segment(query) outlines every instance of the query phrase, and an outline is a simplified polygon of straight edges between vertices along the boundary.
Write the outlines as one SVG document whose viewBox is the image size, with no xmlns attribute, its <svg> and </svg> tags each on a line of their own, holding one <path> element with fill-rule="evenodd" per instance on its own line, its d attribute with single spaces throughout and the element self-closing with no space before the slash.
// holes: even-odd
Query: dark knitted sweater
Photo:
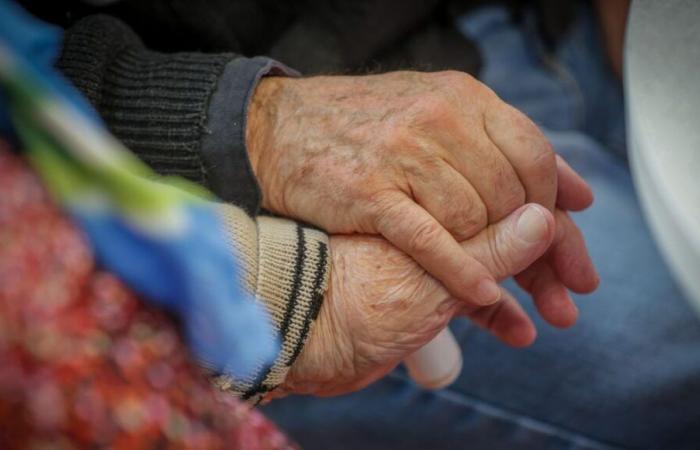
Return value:
<svg viewBox="0 0 700 450">
<path fill-rule="evenodd" d="M 209 187 L 223 199 L 239 205 L 251 213 L 257 212 L 260 194 L 248 163 L 244 139 L 244 129 L 246 106 L 252 90 L 260 76 L 274 71 L 283 72 L 283 67 L 266 58 L 244 58 L 231 53 L 208 54 L 191 52 L 168 54 L 151 51 L 145 48 L 136 34 L 122 22 L 109 16 L 95 15 L 81 20 L 68 30 L 57 65 L 98 110 L 112 132 L 130 149 L 159 172 L 169 175 L 179 175 Z"/>
</svg>

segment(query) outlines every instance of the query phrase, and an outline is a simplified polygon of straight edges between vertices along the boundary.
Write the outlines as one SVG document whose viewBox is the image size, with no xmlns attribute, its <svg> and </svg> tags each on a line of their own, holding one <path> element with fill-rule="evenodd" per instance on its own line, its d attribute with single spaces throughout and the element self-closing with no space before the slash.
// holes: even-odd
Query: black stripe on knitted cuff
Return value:
<svg viewBox="0 0 700 450">
<path fill-rule="evenodd" d="M 295 361 L 300 353 L 306 341 L 312 323 L 318 316 L 323 299 L 324 291 L 324 281 L 326 277 L 326 272 L 328 268 L 327 260 L 328 256 L 328 250 L 327 245 L 323 242 L 318 242 L 319 263 L 317 267 L 312 291 L 313 295 L 310 306 L 308 315 L 305 319 L 303 328 L 299 340 L 296 345 L 292 355 L 286 365 L 291 366 Z"/>
<path fill-rule="evenodd" d="M 292 288 L 287 299 L 285 313 L 280 328 L 280 341 L 284 343 L 298 299 L 299 291 L 301 286 L 304 264 L 306 256 L 306 244 L 302 227 L 296 223 L 296 235 L 297 239 L 296 248 L 295 266 L 292 281 Z M 256 379 L 254 384 L 250 389 L 243 393 L 242 398 L 246 400 L 259 393 L 268 391 L 275 387 L 264 386 L 263 384 L 274 366 L 274 362 L 264 370 L 260 372 Z"/>
</svg>

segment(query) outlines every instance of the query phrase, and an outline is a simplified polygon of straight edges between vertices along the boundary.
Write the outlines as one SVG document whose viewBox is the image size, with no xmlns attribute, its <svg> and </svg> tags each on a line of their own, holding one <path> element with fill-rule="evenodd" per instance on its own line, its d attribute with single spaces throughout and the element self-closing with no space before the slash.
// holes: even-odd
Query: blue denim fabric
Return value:
<svg viewBox="0 0 700 450">
<path fill-rule="evenodd" d="M 452 387 L 438 392 L 423 391 L 414 385 L 401 368 L 359 393 L 328 399 L 297 397 L 276 401 L 263 410 L 308 449 L 424 449 L 517 450 L 641 448 L 650 449 L 700 449 L 700 321 L 690 310 L 664 264 L 641 215 L 624 156 L 624 117 L 619 87 L 604 66 L 590 13 L 586 12 L 553 58 L 544 58 L 528 25 L 514 26 L 502 10 L 489 7 L 460 20 L 459 27 L 478 42 L 485 59 L 484 81 L 504 99 L 522 110 L 542 126 L 554 146 L 593 187 L 597 200 L 592 208 L 574 216 L 585 235 L 603 282 L 595 294 L 576 298 L 580 311 L 579 323 L 570 330 L 555 330 L 536 318 L 539 334 L 536 344 L 525 350 L 508 348 L 465 320 L 453 320 L 452 328 L 463 347 L 464 371 Z M 506 283 L 532 315 L 536 315 L 529 299 L 511 282 Z"/>
</svg>

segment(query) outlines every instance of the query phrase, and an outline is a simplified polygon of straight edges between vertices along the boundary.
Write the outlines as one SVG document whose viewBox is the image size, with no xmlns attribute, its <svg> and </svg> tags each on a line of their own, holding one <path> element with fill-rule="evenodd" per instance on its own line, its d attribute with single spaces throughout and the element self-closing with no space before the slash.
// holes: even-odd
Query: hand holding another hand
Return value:
<svg viewBox="0 0 700 450">
<path fill-rule="evenodd" d="M 379 234 L 407 254 L 444 285 L 453 296 L 473 305 L 492 305 L 502 295 L 490 271 L 458 245 L 527 202 L 538 203 L 553 211 L 556 204 L 566 209 L 580 209 L 590 204 L 592 194 L 584 182 L 560 160 L 558 165 L 551 147 L 536 126 L 523 114 L 501 101 L 490 89 L 468 75 L 455 72 L 428 73 L 396 72 L 379 75 L 347 77 L 318 77 L 302 79 L 271 77 L 262 80 L 251 102 L 247 127 L 247 142 L 251 164 L 263 191 L 263 205 L 276 213 L 313 223 L 331 233 L 356 233 Z M 592 271 L 582 240 L 567 216 L 560 215 L 567 237 L 564 257 L 557 248 L 522 281 L 534 292 L 564 290 L 572 268 L 555 265 L 578 258 L 587 272 Z"/>
<path fill-rule="evenodd" d="M 357 236 L 332 236 L 331 241 L 332 269 L 329 289 L 316 324 L 303 351 L 293 366 L 284 385 L 274 392 L 274 396 L 281 396 L 289 392 L 323 395 L 336 395 L 357 390 L 386 374 L 407 356 L 430 341 L 456 315 L 465 315 L 506 343 L 515 346 L 524 346 L 531 343 L 536 333 L 533 323 L 517 302 L 505 290 L 503 300 L 494 305 L 479 307 L 468 306 L 449 295 L 447 291 L 409 257 L 380 237 Z M 556 237 L 554 216 L 542 206 L 529 204 L 461 244 L 462 249 L 500 280 L 522 270 L 542 255 Z M 546 321 L 556 324 L 564 325 L 575 321 L 577 312 L 573 303 L 550 305 L 545 303 L 538 308 Z"/>
<path fill-rule="evenodd" d="M 536 333 L 533 323 L 512 296 L 495 283 L 512 275 L 532 296 L 539 313 L 551 324 L 564 328 L 576 322 L 577 310 L 567 291 L 590 292 L 599 282 L 580 233 L 565 211 L 585 209 L 593 200 L 587 184 L 556 154 L 537 127 L 520 112 L 501 101 L 491 90 L 467 75 L 450 72 L 432 74 L 399 72 L 363 77 L 268 78 L 259 85 L 250 107 L 247 140 L 250 160 L 263 192 L 263 206 L 277 213 L 310 222 L 338 235 L 331 237 L 332 277 L 315 329 L 277 396 L 290 392 L 334 395 L 359 389 L 387 373 L 403 359 L 430 341 L 454 315 L 466 315 L 511 346 L 530 345 Z"/>
</svg>

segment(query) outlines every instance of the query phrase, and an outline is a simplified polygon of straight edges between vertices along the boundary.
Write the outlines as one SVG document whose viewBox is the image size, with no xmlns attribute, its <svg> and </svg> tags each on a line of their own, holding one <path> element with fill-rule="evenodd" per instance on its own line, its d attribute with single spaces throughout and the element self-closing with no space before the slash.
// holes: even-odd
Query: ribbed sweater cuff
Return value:
<svg viewBox="0 0 700 450">
<path fill-rule="evenodd" d="M 254 221 L 246 216 L 242 209 L 225 206 L 222 211 L 231 237 L 230 244 L 242 267 L 243 283 L 265 307 L 281 345 L 281 351 L 272 366 L 260 364 L 255 373 L 245 379 L 234 379 L 225 375 L 216 376 L 213 383 L 221 389 L 230 391 L 252 402 L 256 402 L 283 382 L 290 368 L 302 350 L 320 309 L 327 285 L 330 268 L 330 260 L 328 252 L 328 238 L 325 233 L 282 218 L 260 216 Z"/>
<path fill-rule="evenodd" d="M 202 154 L 210 188 L 222 199 L 241 207 L 251 214 L 256 215 L 260 205 L 260 191 L 249 161 L 245 140 L 246 120 L 248 107 L 258 83 L 263 76 L 272 75 L 297 76 L 298 73 L 278 62 L 266 57 L 249 58 L 241 57 L 228 62 L 218 82 L 208 107 L 206 129 L 202 142 Z"/>
<path fill-rule="evenodd" d="M 74 25 L 66 34 L 61 54 L 57 65 L 64 73 L 88 98 L 117 137 L 143 160 L 161 174 L 183 176 L 201 184 L 207 184 L 207 176 L 200 152 L 202 137 L 205 129 L 207 106 L 218 79 L 227 63 L 236 56 L 231 54 L 176 53 L 165 54 L 147 50 L 133 31 L 120 21 L 108 16 L 99 15 L 85 18 Z"/>
</svg>

